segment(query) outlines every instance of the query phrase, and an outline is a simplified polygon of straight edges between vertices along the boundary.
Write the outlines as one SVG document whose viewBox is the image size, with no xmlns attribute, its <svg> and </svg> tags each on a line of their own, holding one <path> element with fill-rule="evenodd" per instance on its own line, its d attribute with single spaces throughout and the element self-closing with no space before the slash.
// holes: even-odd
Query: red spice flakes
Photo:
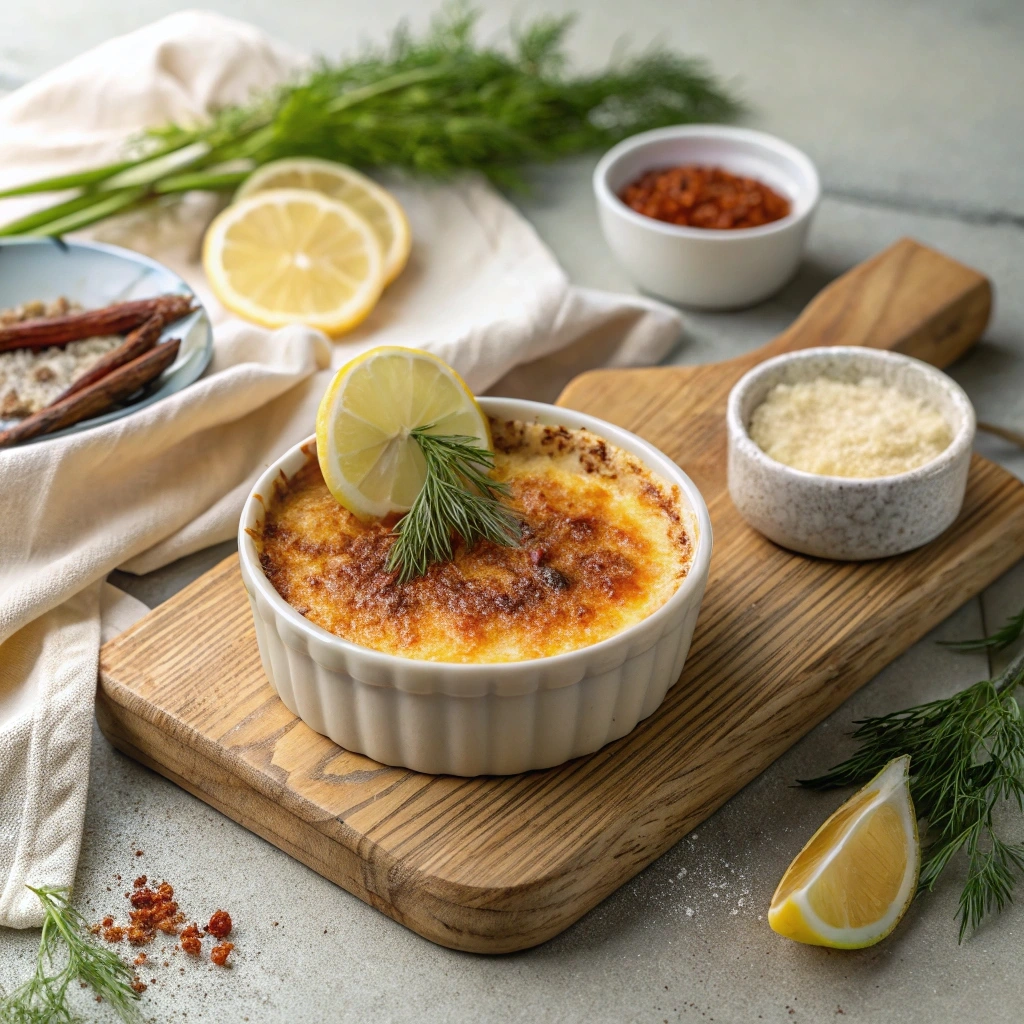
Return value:
<svg viewBox="0 0 1024 1024">
<path fill-rule="evenodd" d="M 215 911 L 205 929 L 205 931 L 219 939 L 224 939 L 231 932 L 232 926 L 231 916 L 225 911 L 219 909 Z"/>
<path fill-rule="evenodd" d="M 193 923 L 181 931 L 179 942 L 180 948 L 190 955 L 198 958 L 201 954 L 201 934 L 196 923 Z"/>
<path fill-rule="evenodd" d="M 174 889 L 168 882 L 149 886 L 147 876 L 141 875 L 133 881 L 132 891 L 124 893 L 131 905 L 128 927 L 117 926 L 111 914 L 89 928 L 92 934 L 101 934 L 109 942 L 119 942 L 124 938 L 136 946 L 149 944 L 160 932 L 177 937 L 179 941 L 170 951 L 175 956 L 179 949 L 197 959 L 201 958 L 204 933 L 213 936 L 215 940 L 223 940 L 232 932 L 233 924 L 230 914 L 218 908 L 211 916 L 207 925 L 201 930 L 196 922 L 182 928 L 185 918 L 174 896 Z M 233 942 L 219 941 L 211 949 L 210 959 L 216 966 L 231 967 L 228 958 L 234 948 Z M 149 963 L 147 953 L 140 951 L 132 961 L 137 969 Z M 131 987 L 140 994 L 148 987 L 136 973 Z M 163 967 L 171 967 L 170 960 L 163 960 Z M 152 977 L 149 984 L 155 984 L 157 979 Z M 168 950 L 165 946 L 161 951 L 166 955 Z"/>
<path fill-rule="evenodd" d="M 688 165 L 648 171 L 626 186 L 620 194 L 621 200 L 632 209 L 646 216 L 676 225 L 708 229 L 741 229 L 762 226 L 786 217 L 790 211 L 790 201 L 756 179 L 732 174 L 722 168 Z"/>
<path fill-rule="evenodd" d="M 234 944 L 230 942 L 221 942 L 212 948 L 210 958 L 213 963 L 219 966 L 226 966 L 226 962 L 229 954 L 234 949 Z"/>
<path fill-rule="evenodd" d="M 139 857 L 143 856 L 143 851 L 141 850 L 136 850 L 135 853 L 135 857 Z"/>
<path fill-rule="evenodd" d="M 154 889 L 146 887 L 138 888 L 128 896 L 133 909 L 129 912 L 130 924 L 128 931 L 128 940 L 135 945 L 142 945 L 150 943 L 158 930 L 167 934 L 177 934 L 177 927 L 184 919 L 174 898 L 174 891 L 172 886 L 165 882 Z"/>
</svg>

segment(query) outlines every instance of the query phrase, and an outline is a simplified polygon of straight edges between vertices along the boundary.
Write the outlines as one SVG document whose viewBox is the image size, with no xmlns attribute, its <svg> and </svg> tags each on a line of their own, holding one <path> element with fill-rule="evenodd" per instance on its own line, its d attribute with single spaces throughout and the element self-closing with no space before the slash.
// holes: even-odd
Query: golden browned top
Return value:
<svg viewBox="0 0 1024 1024">
<path fill-rule="evenodd" d="M 397 516 L 367 525 L 338 505 L 325 486 L 314 452 L 305 466 L 271 497 L 262 529 L 254 534 L 265 574 L 283 598 L 311 621 L 352 642 L 397 656 L 443 662 L 512 662 L 558 654 L 598 642 L 649 616 L 671 596 L 687 573 L 692 556 L 693 525 L 676 489 L 653 475 L 637 459 L 586 431 L 492 420 L 496 454 L 495 476 L 511 486 L 511 502 L 523 519 L 523 541 L 518 549 L 481 542 L 469 551 L 460 542 L 453 562 L 432 566 L 426 576 L 399 585 L 385 567 Z"/>
</svg>

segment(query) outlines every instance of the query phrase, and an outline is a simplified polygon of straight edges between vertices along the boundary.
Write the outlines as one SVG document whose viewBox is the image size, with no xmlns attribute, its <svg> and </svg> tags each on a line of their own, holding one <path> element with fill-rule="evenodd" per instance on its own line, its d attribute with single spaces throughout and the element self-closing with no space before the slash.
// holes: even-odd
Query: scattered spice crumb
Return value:
<svg viewBox="0 0 1024 1024">
<path fill-rule="evenodd" d="M 186 919 L 174 897 L 174 888 L 167 882 L 149 884 L 148 875 L 139 875 L 132 884 L 132 891 L 124 892 L 131 905 L 128 926 L 117 925 L 113 915 L 107 915 L 88 929 L 93 935 L 100 934 L 108 942 L 114 943 L 126 938 L 135 946 L 147 945 L 161 932 L 178 940 L 170 950 L 170 956 L 176 956 L 179 949 L 198 960 L 202 955 L 202 940 L 204 933 L 223 941 L 232 932 L 233 924 L 230 913 L 222 909 L 215 910 L 202 930 L 196 921 L 182 928 Z M 211 950 L 210 959 L 213 965 L 230 968 L 229 956 L 234 948 L 234 942 L 218 941 Z M 139 950 L 132 963 L 137 969 L 149 963 L 148 954 Z M 148 986 L 136 973 L 131 984 L 135 992 L 142 993 Z M 167 957 L 169 948 L 164 944 L 159 952 Z M 162 959 L 163 967 L 171 967 L 171 959 Z M 156 985 L 156 977 L 150 979 L 149 985 Z M 185 967 L 179 967 L 179 973 L 186 974 Z M 139 850 L 135 854 L 140 857 L 143 852 Z"/>
<path fill-rule="evenodd" d="M 179 942 L 180 948 L 190 955 L 198 958 L 201 954 L 201 936 L 197 924 L 193 923 L 181 931 Z"/>
<path fill-rule="evenodd" d="M 164 881 L 155 889 L 144 887 L 137 889 L 128 896 L 133 909 L 129 913 L 131 924 L 128 934 L 129 941 L 136 945 L 143 945 L 152 941 L 157 930 L 170 934 L 176 934 L 179 925 L 184 919 L 175 900 L 173 887 Z"/>
<path fill-rule="evenodd" d="M 136 850 L 135 853 L 135 857 L 139 857 L 143 856 L 143 851 L 141 850 Z"/>
<path fill-rule="evenodd" d="M 212 962 L 219 966 L 225 966 L 229 955 L 234 948 L 234 944 L 230 942 L 221 942 L 213 947 L 210 957 Z"/>
<path fill-rule="evenodd" d="M 218 909 L 213 913 L 205 930 L 214 936 L 219 939 L 224 939 L 231 932 L 232 926 L 231 916 L 225 911 Z"/>
<path fill-rule="evenodd" d="M 279 922 L 275 921 L 271 923 L 274 925 L 272 926 L 277 927 L 279 924 Z"/>
</svg>

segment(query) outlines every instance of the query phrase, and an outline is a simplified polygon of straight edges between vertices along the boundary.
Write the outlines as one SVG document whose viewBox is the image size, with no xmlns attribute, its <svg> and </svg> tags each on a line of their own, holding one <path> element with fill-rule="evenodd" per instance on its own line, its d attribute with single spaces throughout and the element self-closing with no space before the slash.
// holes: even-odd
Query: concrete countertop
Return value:
<svg viewBox="0 0 1024 1024">
<path fill-rule="evenodd" d="M 1023 563 L 899 659 L 684 840 L 559 937 L 534 950 L 498 959 L 455 953 L 420 939 L 162 778 L 117 753 L 96 733 L 86 830 L 76 889 L 88 918 L 119 906 L 120 882 L 141 873 L 172 881 L 190 915 L 227 907 L 237 923 L 233 971 L 177 961 L 155 971 L 142 1005 L 148 1020 L 201 1021 L 588 1022 L 758 1021 L 997 1022 L 1019 1020 L 1024 987 L 1020 956 L 1024 911 L 1011 907 L 958 947 L 955 916 L 963 865 L 952 866 L 935 893 L 917 900 L 894 936 L 872 950 L 844 953 L 795 945 L 773 935 L 764 919 L 772 891 L 791 858 L 844 795 L 793 790 L 794 779 L 821 772 L 849 752 L 852 720 L 948 694 L 990 672 L 984 655 L 952 655 L 934 641 L 975 636 L 998 625 L 1024 602 Z M 754 310 L 724 315 L 686 314 L 686 335 L 672 360 L 704 363 L 749 350 L 778 333 L 826 281 L 906 234 L 986 272 L 996 284 L 997 310 L 984 341 L 952 370 L 985 420 L 1024 432 L 1024 8 L 1014 0 L 828 2 L 713 0 L 525 4 L 492 0 L 485 7 L 484 32 L 496 31 L 513 15 L 576 9 L 582 14 L 572 42 L 581 63 L 597 63 L 623 35 L 639 46 L 655 39 L 708 58 L 716 70 L 735 81 L 753 108 L 747 123 L 781 135 L 807 151 L 821 170 L 825 192 L 806 263 L 783 294 Z M 172 0 L 50 0 L 0 6 L 0 88 L 10 88 L 114 33 L 132 29 L 176 8 Z M 532 193 L 516 201 L 579 284 L 629 291 L 600 239 L 588 183 L 593 160 L 579 159 L 536 173 Z M 299 48 L 335 53 L 383 33 L 405 14 L 418 26 L 426 13 L 410 0 L 378 0 L 372 5 L 326 0 L 215 0 L 209 6 L 256 23 Z M 232 549 L 224 544 L 141 579 L 117 573 L 115 582 L 151 605 L 165 599 Z M 23 976 L 38 944 L 38 931 L 0 935 L 0 983 Z M 982 434 L 977 448 L 1024 477 L 1024 452 Z"/>
</svg>

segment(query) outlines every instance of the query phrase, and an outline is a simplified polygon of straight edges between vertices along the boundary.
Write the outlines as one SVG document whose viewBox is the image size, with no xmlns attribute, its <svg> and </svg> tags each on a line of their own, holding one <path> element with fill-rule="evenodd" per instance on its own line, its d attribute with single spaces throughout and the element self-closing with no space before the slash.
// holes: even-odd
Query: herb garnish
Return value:
<svg viewBox="0 0 1024 1024">
<path fill-rule="evenodd" d="M 472 436 L 431 434 L 432 425 L 412 429 L 410 435 L 417 443 L 427 464 L 424 483 L 410 510 L 397 524 L 394 530 L 397 538 L 389 554 L 387 570 L 398 571 L 399 584 L 424 575 L 432 563 L 452 560 L 454 534 L 460 536 L 468 547 L 483 538 L 501 546 L 515 546 L 520 540 L 520 523 L 514 512 L 500 501 L 509 494 L 507 485 L 494 480 L 487 475 L 494 465 L 494 455 Z"/>
<path fill-rule="evenodd" d="M 464 4 L 447 5 L 424 36 L 416 38 L 400 27 L 388 48 L 370 50 L 353 59 L 336 63 L 323 61 L 299 79 L 243 105 L 225 108 L 203 125 L 154 127 L 137 146 L 138 157 L 1 191 L 0 197 L 78 188 L 80 192 L 61 202 L 1 227 L 0 235 L 68 233 L 118 213 L 154 204 L 188 190 L 233 191 L 256 166 L 281 157 L 316 156 L 364 167 L 394 167 L 437 176 L 471 168 L 506 186 L 520 181 L 517 168 L 528 162 L 547 161 L 608 146 L 641 130 L 685 122 L 722 120 L 736 114 L 740 106 L 700 61 L 656 49 L 593 74 L 567 76 L 565 39 L 573 17 L 542 17 L 514 32 L 510 50 L 478 44 L 473 36 L 478 15 Z"/>
<path fill-rule="evenodd" d="M 136 1003 L 139 997 L 132 987 L 134 974 L 131 968 L 114 953 L 89 939 L 84 918 L 69 903 L 70 892 L 67 888 L 29 886 L 42 903 L 45 915 L 34 974 L 11 994 L 0 996 L 0 1023 L 12 1024 L 73 1024 L 80 1019 L 72 1010 L 68 1001 L 69 989 L 74 982 L 82 982 L 91 987 L 94 993 L 112 1006 L 122 1020 L 131 1024 L 140 1020 Z M 65 948 L 67 960 L 63 967 L 55 966 L 60 946 Z"/>
<path fill-rule="evenodd" d="M 959 939 L 979 925 L 986 913 L 1002 910 L 1011 899 L 1018 878 L 1024 874 L 1024 843 L 1010 842 L 998 830 L 993 818 L 999 809 L 1024 811 L 1024 722 L 1015 692 L 1024 682 L 1024 651 L 993 679 L 983 680 L 950 697 L 860 721 L 853 736 L 863 744 L 853 756 L 818 778 L 799 781 L 804 787 L 823 789 L 866 782 L 892 759 L 905 754 L 911 755 L 911 794 L 918 817 L 927 820 L 928 839 L 923 854 L 918 893 L 932 890 L 943 870 L 958 851 L 966 851 L 969 871 L 959 901 Z M 1024 632 L 1024 610 L 992 636 L 955 645 L 958 650 L 1002 649 Z"/>
</svg>

